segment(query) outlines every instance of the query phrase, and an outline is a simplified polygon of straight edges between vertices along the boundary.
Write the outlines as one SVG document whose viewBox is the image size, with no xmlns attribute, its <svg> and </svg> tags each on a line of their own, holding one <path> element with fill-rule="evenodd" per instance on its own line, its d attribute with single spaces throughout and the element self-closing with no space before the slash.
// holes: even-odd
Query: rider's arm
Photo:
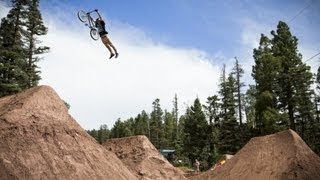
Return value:
<svg viewBox="0 0 320 180">
<path fill-rule="evenodd" d="M 96 11 L 98 15 L 100 20 L 103 20 L 99 12 L 97 11 Z"/>
</svg>

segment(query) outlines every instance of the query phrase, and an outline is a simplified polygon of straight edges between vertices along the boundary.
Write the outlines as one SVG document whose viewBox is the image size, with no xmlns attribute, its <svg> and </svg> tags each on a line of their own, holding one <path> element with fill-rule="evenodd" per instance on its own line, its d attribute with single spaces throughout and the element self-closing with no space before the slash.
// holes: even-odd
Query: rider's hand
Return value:
<svg viewBox="0 0 320 180">
<path fill-rule="evenodd" d="M 98 9 L 96 9 L 93 11 L 98 12 Z"/>
</svg>

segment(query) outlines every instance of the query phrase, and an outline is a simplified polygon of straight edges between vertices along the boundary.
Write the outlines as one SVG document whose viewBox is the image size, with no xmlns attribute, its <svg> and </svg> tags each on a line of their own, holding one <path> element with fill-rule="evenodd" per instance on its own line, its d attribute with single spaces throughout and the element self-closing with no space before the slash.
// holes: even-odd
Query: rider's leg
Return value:
<svg viewBox="0 0 320 180">
<path fill-rule="evenodd" d="M 112 43 L 108 45 L 111 46 L 115 52 L 115 58 L 119 57 L 118 56 L 118 53 L 114 45 Z"/>
<path fill-rule="evenodd" d="M 106 37 L 108 36 L 104 36 L 102 37 L 101 38 L 101 39 L 103 43 L 109 51 L 112 57 L 112 55 L 114 55 L 114 53 L 112 51 L 112 50 L 109 45 L 110 40 Z"/>
<path fill-rule="evenodd" d="M 117 49 L 115 47 L 107 36 L 102 37 L 104 38 L 104 42 L 107 47 L 108 45 L 110 49 L 110 46 L 114 51 L 117 58 L 118 54 Z"/>
</svg>

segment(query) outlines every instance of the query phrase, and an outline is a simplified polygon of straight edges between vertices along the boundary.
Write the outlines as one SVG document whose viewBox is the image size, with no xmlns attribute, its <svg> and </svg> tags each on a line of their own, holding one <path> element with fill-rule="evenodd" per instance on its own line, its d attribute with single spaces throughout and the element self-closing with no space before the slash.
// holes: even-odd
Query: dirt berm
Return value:
<svg viewBox="0 0 320 180">
<path fill-rule="evenodd" d="M 53 89 L 47 86 L 39 86 L 25 91 L 16 95 L 8 96 L 0 99 L 0 179 L 57 179 L 61 180 L 70 179 L 106 179 L 115 180 L 128 179 L 132 180 L 137 179 L 112 152 L 108 151 L 91 137 L 86 132 L 68 113 L 66 106 Z"/>
<path fill-rule="evenodd" d="M 146 136 L 134 136 L 130 137 L 113 139 L 108 140 L 103 144 L 106 149 L 114 152 L 117 156 L 128 168 L 134 174 L 141 180 L 165 180 L 163 179 L 172 180 L 182 180 L 187 179 L 183 176 L 183 172 L 179 169 L 176 168 L 167 161 L 158 151 L 148 139 Z"/>
<path fill-rule="evenodd" d="M 320 157 L 313 152 L 301 138 L 297 133 L 291 130 L 288 130 L 278 133 L 261 137 L 252 138 L 233 158 L 228 161 L 221 167 L 213 171 L 211 170 L 191 178 L 197 180 L 213 179 L 222 180 L 300 180 L 320 180 Z"/>
</svg>

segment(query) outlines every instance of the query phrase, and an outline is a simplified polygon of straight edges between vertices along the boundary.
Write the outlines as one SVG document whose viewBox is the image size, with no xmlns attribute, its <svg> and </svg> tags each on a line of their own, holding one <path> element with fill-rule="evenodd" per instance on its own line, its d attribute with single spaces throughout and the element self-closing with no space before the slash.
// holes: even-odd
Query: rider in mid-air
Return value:
<svg viewBox="0 0 320 180">
<path fill-rule="evenodd" d="M 109 59 L 111 59 L 114 55 L 116 59 L 118 57 L 118 53 L 115 47 L 107 36 L 108 33 L 105 28 L 105 23 L 102 18 L 97 9 L 94 11 L 96 11 L 99 17 L 99 18 L 96 19 L 95 24 L 95 25 L 98 29 L 99 34 L 104 45 L 106 46 L 110 53 L 110 55 Z M 112 50 L 113 48 L 114 52 Z"/>
</svg>

